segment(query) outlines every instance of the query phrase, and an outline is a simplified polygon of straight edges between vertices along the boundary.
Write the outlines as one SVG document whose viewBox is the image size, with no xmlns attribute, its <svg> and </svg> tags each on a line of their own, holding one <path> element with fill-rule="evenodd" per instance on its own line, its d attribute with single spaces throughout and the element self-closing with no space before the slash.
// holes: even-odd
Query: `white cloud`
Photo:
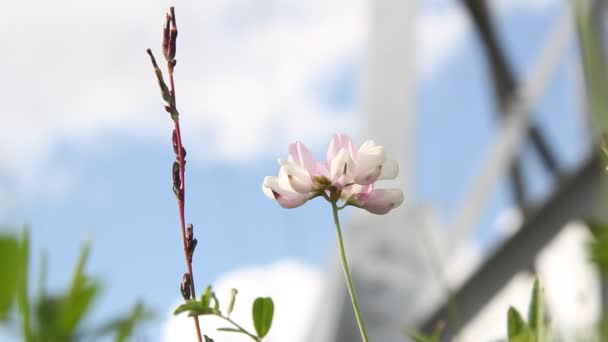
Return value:
<svg viewBox="0 0 608 342">
<path fill-rule="evenodd" d="M 251 332 L 255 331 L 251 322 L 251 306 L 255 298 L 259 296 L 272 296 L 275 306 L 275 314 L 270 333 L 263 341 L 270 342 L 288 341 L 293 342 L 305 341 L 314 321 L 315 313 L 318 309 L 322 277 L 319 271 L 311 267 L 295 261 L 281 261 L 267 266 L 246 268 L 223 275 L 214 283 L 214 288 L 222 305 L 221 309 L 226 310 L 232 288 L 238 288 L 238 293 L 235 308 L 231 317 Z M 196 341 L 192 319 L 184 315 L 178 316 L 170 316 L 165 323 L 163 331 L 164 341 L 168 342 L 179 341 Z M 201 327 L 204 333 L 218 341 L 227 342 L 241 342 L 251 341 L 245 336 L 231 333 L 217 332 L 216 328 L 229 326 L 219 319 L 211 317 L 200 317 Z"/>
<path fill-rule="evenodd" d="M 415 41 L 417 54 L 416 58 L 417 62 L 417 69 L 420 77 L 426 80 L 430 79 L 438 73 L 446 63 L 456 54 L 462 46 L 470 30 L 470 21 L 467 14 L 461 6 L 453 4 L 449 6 L 443 6 L 435 8 L 431 7 L 423 8 L 421 14 L 416 18 L 415 31 L 416 29 Z"/>
<path fill-rule="evenodd" d="M 329 80 L 338 77 L 343 65 L 361 60 L 368 27 L 366 13 L 371 5 L 369 0 L 298 1 L 294 0 L 209 0 L 180 2 L 177 7 L 179 28 L 177 82 L 178 102 L 181 109 L 186 143 L 191 157 L 229 161 L 253 160 L 266 153 L 275 155 L 291 140 L 299 139 L 311 145 L 323 144 L 333 131 L 352 131 L 356 128 L 353 110 L 333 107 L 327 103 L 325 91 Z M 163 14 L 168 4 L 163 1 L 90 1 L 60 0 L 49 2 L 29 0 L 5 2 L 0 18 L 7 30 L 0 31 L 0 42 L 7 52 L 0 55 L 0 65 L 4 66 L 0 93 L 4 95 L 0 133 L 0 173 L 6 173 L 12 188 L 38 190 L 51 182 L 45 174 L 59 174 L 58 178 L 69 180 L 69 172 L 52 163 L 58 144 L 79 144 L 89 150 L 109 148 L 108 139 L 118 133 L 149 141 L 167 142 L 171 124 L 163 111 L 151 68 L 144 50 L 151 46 L 158 55 Z M 445 7 L 422 7 L 415 22 L 416 44 L 412 49 L 424 77 L 430 78 L 457 52 L 469 30 L 468 20 L 461 7 L 452 3 Z"/>
<path fill-rule="evenodd" d="M 302 2 L 278 0 L 258 1 L 235 1 L 212 0 L 179 4 L 177 11 L 180 34 L 176 75 L 178 102 L 182 113 L 183 129 L 191 157 L 238 161 L 258 158 L 266 149 L 275 152 L 296 137 L 312 144 L 324 140 L 335 130 L 352 131 L 352 115 L 330 107 L 319 94 L 319 83 L 337 76 L 335 69 L 358 55 L 364 35 L 363 2 L 346 0 Z M 165 2 L 133 1 L 126 3 L 117 0 L 83 2 L 60 0 L 52 3 L 27 1 L 6 3 L 0 17 L 7 30 L 0 31 L 0 43 L 10 51 L 0 55 L 0 64 L 5 66 L 0 91 L 4 96 L 0 134 L 0 170 L 14 176 L 16 182 L 22 185 L 34 183 L 33 189 L 46 182 L 37 178 L 44 177 L 52 154 L 60 143 L 75 143 L 91 147 L 103 146 L 112 132 L 155 141 L 168 141 L 172 124 L 163 109 L 145 48 L 150 47 L 158 54 Z"/>
</svg>

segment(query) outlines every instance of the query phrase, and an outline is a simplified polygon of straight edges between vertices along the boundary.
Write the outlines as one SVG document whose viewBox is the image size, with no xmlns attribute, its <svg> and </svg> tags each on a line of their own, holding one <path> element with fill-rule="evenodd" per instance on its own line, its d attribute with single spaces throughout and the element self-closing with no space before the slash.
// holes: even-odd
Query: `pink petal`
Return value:
<svg viewBox="0 0 608 342">
<path fill-rule="evenodd" d="M 343 148 L 338 153 L 335 157 L 330 164 L 330 179 L 331 183 L 339 187 L 343 186 L 353 181 L 354 177 L 354 162 L 352 159 L 350 154 Z"/>
<path fill-rule="evenodd" d="M 339 151 L 343 148 L 348 152 L 349 152 L 353 159 L 356 159 L 357 155 L 357 151 L 354 147 L 352 141 L 348 135 L 344 134 L 335 134 L 332 139 L 329 146 L 326 157 L 329 164 L 331 164 L 332 160 L 336 157 Z"/>
<path fill-rule="evenodd" d="M 314 171 L 316 166 L 316 162 L 312 153 L 308 150 L 304 144 L 300 142 L 297 142 L 289 145 L 289 151 L 288 160 L 296 164 L 305 168 L 310 172 Z"/>
<path fill-rule="evenodd" d="M 308 196 L 304 195 L 299 196 L 290 198 L 288 197 L 277 195 L 276 200 L 279 204 L 281 207 L 289 209 L 298 207 L 302 205 L 308 201 Z"/>
<path fill-rule="evenodd" d="M 300 194 L 290 189 L 289 184 L 285 185 L 282 177 L 269 176 L 271 177 L 265 177 L 263 182 L 262 189 L 266 196 L 277 201 L 281 207 L 286 208 L 294 208 L 299 206 L 305 203 L 308 199 L 308 195 Z"/>
<path fill-rule="evenodd" d="M 307 169 L 291 161 L 287 161 L 282 163 L 282 170 L 286 175 L 292 188 L 297 192 L 303 194 L 308 194 L 314 190 L 314 186 L 313 180 L 311 175 Z"/>
<path fill-rule="evenodd" d="M 367 198 L 367 194 L 369 194 L 373 189 L 373 184 L 364 185 L 354 184 L 344 188 L 341 193 L 340 199 L 345 202 L 349 200 L 353 196 L 358 199 L 361 198 Z"/>
<path fill-rule="evenodd" d="M 404 197 L 402 191 L 397 189 L 376 189 L 367 194 L 356 195 L 356 199 L 360 202 L 360 207 L 374 214 L 381 215 L 385 214 L 397 207 L 403 202 Z"/>
<path fill-rule="evenodd" d="M 323 177 L 329 180 L 330 179 L 329 166 L 327 162 L 321 162 L 316 164 L 315 172 L 314 173 Z"/>
</svg>

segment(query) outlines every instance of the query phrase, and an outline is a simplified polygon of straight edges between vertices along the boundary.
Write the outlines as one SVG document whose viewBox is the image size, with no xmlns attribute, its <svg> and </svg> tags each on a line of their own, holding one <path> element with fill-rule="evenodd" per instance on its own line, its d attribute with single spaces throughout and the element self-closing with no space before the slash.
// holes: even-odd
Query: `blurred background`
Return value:
<svg viewBox="0 0 608 342">
<path fill-rule="evenodd" d="M 511 304 L 525 311 L 535 272 L 544 283 L 549 318 L 564 340 L 580 336 L 601 318 L 602 288 L 598 272 L 589 262 L 586 247 L 592 236 L 582 220 L 592 214 L 599 187 L 600 164 L 595 147 L 598 135 L 592 113 L 574 10 L 577 2 L 562 0 L 382 0 L 332 0 L 78 1 L 0 1 L 1 80 L 0 85 L 0 223 L 5 231 L 18 231 L 24 223 L 30 226 L 32 238 L 32 275 L 39 269 L 37 254 L 48 252 L 48 289 L 65 288 L 83 240 L 93 241 L 87 272 L 102 278 L 104 291 L 89 319 L 92 324 L 129 307 L 138 297 L 156 312 L 155 319 L 137 331 L 135 341 L 186 341 L 194 335 L 191 320 L 170 315 L 181 299 L 178 289 L 185 268 L 176 203 L 171 188 L 171 122 L 162 105 L 154 74 L 144 49 L 150 47 L 159 58 L 165 9 L 175 4 L 179 31 L 175 82 L 185 147 L 188 151 L 186 217 L 194 226 L 198 244 L 193 263 L 198 291 L 212 283 L 225 302 L 232 287 L 240 289 L 235 314 L 246 322 L 254 296 L 271 295 L 276 301 L 275 320 L 267 341 L 356 341 L 357 331 L 339 267 L 330 207 L 319 199 L 295 210 L 285 210 L 261 194 L 262 177 L 277 174 L 276 158 L 285 158 L 289 142 L 302 141 L 321 159 L 333 132 L 350 133 L 359 144 L 369 137 L 387 147 L 389 155 L 400 160 L 400 177 L 392 184 L 405 190 L 405 204 L 384 217 L 349 209 L 342 212 L 347 228 L 346 246 L 372 341 L 408 341 L 404 332 L 413 327 L 429 331 L 441 320 L 447 321 L 446 341 L 458 333 L 461 341 L 491 341 L 506 337 L 506 311 Z M 591 9 L 583 23 L 593 24 L 605 43 L 606 6 L 600 1 L 582 1 Z M 203 328 L 218 341 L 243 341 L 242 336 L 211 332 L 217 323 L 203 317 Z M 1 340 L 21 340 L 13 330 L 0 331 Z"/>
</svg>

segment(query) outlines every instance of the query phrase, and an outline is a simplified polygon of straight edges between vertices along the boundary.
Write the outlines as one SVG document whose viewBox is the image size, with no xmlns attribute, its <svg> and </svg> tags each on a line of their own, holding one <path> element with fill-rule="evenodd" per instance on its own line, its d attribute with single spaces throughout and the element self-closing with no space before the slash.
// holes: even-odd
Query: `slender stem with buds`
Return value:
<svg viewBox="0 0 608 342">
<path fill-rule="evenodd" d="M 186 231 L 185 214 L 185 166 L 185 159 L 183 146 L 181 140 L 181 133 L 178 117 L 174 121 L 174 127 L 176 134 L 176 138 L 178 150 L 178 160 L 180 167 L 181 188 L 180 195 L 178 198 L 178 207 L 180 223 L 181 228 L 183 245 L 187 269 L 190 276 L 191 297 L 196 299 L 196 294 L 191 254 L 192 252 L 189 247 L 189 242 Z M 193 316 L 197 333 L 198 340 L 202 342 L 202 339 L 199 320 L 197 316 Z M 170 85 L 172 94 L 175 94 L 175 91 L 173 79 L 173 73 L 171 70 L 170 75 Z M 176 99 L 174 95 L 172 99 Z"/>
<path fill-rule="evenodd" d="M 180 289 L 185 300 L 196 298 L 196 294 L 192 264 L 192 257 L 197 242 L 194 238 L 193 225 L 186 226 L 185 213 L 185 195 L 186 191 L 185 180 L 185 163 L 186 152 L 183 146 L 182 142 L 179 118 L 179 114 L 176 104 L 176 94 L 174 82 L 174 76 L 177 30 L 174 8 L 172 6 L 167 14 L 163 34 L 163 53 L 166 60 L 169 79 L 169 88 L 165 83 L 162 72 L 158 66 L 154 56 L 149 48 L 147 51 L 154 68 L 163 99 L 166 102 L 165 109 L 170 115 L 174 123 L 174 128 L 172 141 L 174 150 L 177 160 L 173 166 L 173 187 L 178 203 L 178 208 L 183 247 L 187 269 L 187 273 L 184 275 L 182 284 Z M 199 321 L 197 316 L 193 316 L 197 334 L 198 341 L 203 342 Z"/>
<path fill-rule="evenodd" d="M 345 250 L 342 236 L 340 223 L 338 213 L 339 208 L 335 201 L 331 201 L 332 207 L 332 211 L 335 225 L 340 257 L 343 270 L 348 290 L 361 336 L 363 342 L 368 342 L 368 337 L 361 314 L 357 297 L 352 281 L 345 253 Z"/>
</svg>

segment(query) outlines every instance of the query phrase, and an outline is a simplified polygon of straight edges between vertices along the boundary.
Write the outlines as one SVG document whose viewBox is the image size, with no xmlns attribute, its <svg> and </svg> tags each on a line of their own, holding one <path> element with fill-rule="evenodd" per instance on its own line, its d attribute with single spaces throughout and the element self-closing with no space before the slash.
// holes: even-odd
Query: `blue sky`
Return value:
<svg viewBox="0 0 608 342">
<path fill-rule="evenodd" d="M 279 27 L 303 40 L 304 48 L 316 46 L 309 24 L 318 20 L 322 29 L 340 1 L 325 11 L 310 9 L 313 4 L 288 10 L 271 1 L 267 10 L 253 16 L 244 1 L 235 2 L 233 11 L 216 8 L 218 15 L 205 24 L 191 18 L 210 8 L 193 4 L 191 14 L 178 5 L 181 45 L 200 40 L 202 47 L 178 53 L 177 84 L 184 125 L 189 128 L 184 137 L 189 156 L 187 171 L 187 218 L 194 224 L 198 242 L 194 265 L 198 289 L 229 271 L 252 265 L 263 265 L 291 257 L 323 270 L 333 249 L 334 236 L 329 209 L 320 199 L 296 210 L 285 210 L 263 196 L 260 187 L 263 177 L 277 173 L 276 158 L 284 156 L 289 141 L 304 140 L 320 158 L 332 131 L 357 131 L 362 59 L 361 6 L 346 11 L 341 23 L 352 26 L 318 43 L 320 53 L 298 56 L 281 37 L 275 56 L 265 54 L 262 48 L 247 51 L 251 61 L 238 64 L 240 49 L 218 41 L 230 37 L 245 46 L 271 44 L 274 30 L 256 35 L 247 31 L 248 25 Z M 39 251 L 49 251 L 49 287 L 60 288 L 67 282 L 81 242 L 89 236 L 94 240 L 88 271 L 104 280 L 105 290 L 94 316 L 98 319 L 127 308 L 139 297 L 156 310 L 160 319 L 143 334 L 157 337 L 164 314 L 176 302 L 184 263 L 175 200 L 171 190 L 170 167 L 173 158 L 170 142 L 171 122 L 161 107 L 153 77 L 143 53 L 148 44 L 158 52 L 157 37 L 165 3 L 153 3 L 132 25 L 142 25 L 129 37 L 137 47 L 126 47 L 127 66 L 118 67 L 123 74 L 115 75 L 110 66 L 101 66 L 103 78 L 80 85 L 78 72 L 94 66 L 77 59 L 82 68 L 65 76 L 76 88 L 91 86 L 93 94 L 79 93 L 77 99 L 40 97 L 53 83 L 37 85 L 28 97 L 18 85 L 11 94 L 30 99 L 23 112 L 9 106 L 6 119 L 15 121 L 14 127 L 30 127 L 22 141 L 12 140 L 17 148 L 23 147 L 23 157 L 5 146 L 5 162 L 0 164 L 0 192 L 5 203 L 1 223 L 9 228 L 28 223 L 32 229 L 34 269 Z M 441 55 L 432 66 L 422 66 L 415 97 L 415 159 L 413 167 L 416 200 L 436 208 L 446 223 L 453 216 L 497 128 L 483 56 L 466 20 L 458 26 L 462 32 L 449 47 L 426 48 Z M 577 111 L 579 84 L 574 44 L 564 59 L 535 116 L 563 165 L 571 168 L 581 157 L 585 140 L 583 124 Z M 518 1 L 500 3 L 499 31 L 519 78 L 528 69 L 563 1 L 538 1 L 538 7 Z M 494 235 L 491 228 L 499 212 L 510 207 L 509 191 L 504 181 L 500 183 L 477 230 L 480 243 L 487 246 Z M 538 198 L 548 191 L 547 183 L 528 148 L 523 152 L 531 187 Z M 78 59 L 128 44 L 115 40 L 119 26 L 89 45 Z M 454 2 L 439 1 L 421 9 L 421 15 L 459 12 Z M 36 66 L 24 63 L 25 79 L 35 81 Z M 227 56 L 204 57 L 204 47 L 213 47 Z M 133 100 L 110 97 L 136 88 Z M 90 111 L 95 119 L 85 119 L 69 115 L 86 115 Z M 27 40 L 28 29 L 14 29 Z M 273 65 L 266 58 L 286 56 Z M 201 84 L 196 81 L 201 73 L 210 73 Z M 19 47 L 17 56 L 28 53 L 28 47 Z M 52 105 L 72 100 L 79 105 Z M 112 11 L 102 5 L 101 16 Z M 80 8 L 74 14 L 92 13 Z M 0 42 L 11 38 L 0 33 Z M 310 63 L 301 65 L 300 59 L 310 59 Z M 270 78 L 259 85 L 253 81 Z M 120 14 L 116 25 L 124 24 Z"/>
</svg>

